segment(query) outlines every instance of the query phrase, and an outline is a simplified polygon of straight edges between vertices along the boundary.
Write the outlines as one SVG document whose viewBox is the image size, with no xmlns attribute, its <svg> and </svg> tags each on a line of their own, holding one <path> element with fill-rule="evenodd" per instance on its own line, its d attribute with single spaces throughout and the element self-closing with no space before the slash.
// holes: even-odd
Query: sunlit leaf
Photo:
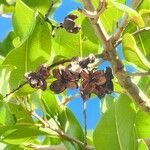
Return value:
<svg viewBox="0 0 150 150">
<path fill-rule="evenodd" d="M 150 68 L 150 63 L 145 57 L 139 49 L 136 44 L 136 42 L 134 38 L 131 34 L 127 33 L 123 36 L 122 43 L 123 49 L 123 53 L 125 58 L 128 62 L 132 63 L 140 68 L 144 69 L 145 70 L 149 70 Z"/>
<path fill-rule="evenodd" d="M 111 106 L 114 102 L 114 97 L 110 95 L 107 95 L 107 97 L 106 95 L 102 101 L 102 103 L 101 106 L 102 104 L 101 109 L 102 113 L 105 113 Z"/>
<path fill-rule="evenodd" d="M 144 27 L 144 25 L 145 25 L 143 20 L 140 14 L 139 14 L 134 10 L 131 8 L 127 6 L 117 2 L 113 0 L 109 0 L 112 4 L 113 6 L 122 11 L 127 13 L 131 21 L 132 21 L 138 25 L 140 27 Z"/>
<path fill-rule="evenodd" d="M 148 150 L 148 148 L 145 142 L 143 142 L 145 141 L 141 139 L 139 143 L 138 144 L 138 150 Z"/>
<path fill-rule="evenodd" d="M 51 31 L 50 30 L 47 24 L 48 23 L 43 22 L 43 19 L 36 13 L 34 17 L 34 20 L 32 20 L 32 24 L 30 33 L 28 35 L 21 44 L 10 52 L 7 56 L 3 64 L 10 64 L 16 67 L 16 70 L 15 70 L 11 73 L 10 82 L 12 88 L 16 88 L 20 81 L 24 79 L 24 74 L 29 71 L 36 70 L 36 69 L 39 65 L 44 63 L 48 61 L 50 57 L 51 45 L 51 39 L 49 35 Z"/>
<path fill-rule="evenodd" d="M 70 136 L 81 141 L 83 141 L 83 132 L 81 127 L 79 123 L 71 111 L 67 108 L 63 108 L 63 109 L 60 115 L 59 116 L 59 120 L 62 127 L 65 133 Z M 73 144 L 65 140 L 63 140 L 63 142 L 65 145 L 67 149 L 76 150 L 82 150 L 82 147 L 81 146 L 77 144 Z"/>
<path fill-rule="evenodd" d="M 107 9 L 100 15 L 100 19 L 105 28 L 106 31 L 110 34 L 112 34 L 116 28 L 119 20 L 123 14 L 123 12 L 119 10 L 119 9 L 115 7 L 110 3 L 108 3 Z M 122 4 L 126 3 L 125 2 L 125 0 L 118 0 L 117 2 L 121 3 Z M 98 2 L 97 0 L 94 1 Z"/>
<path fill-rule="evenodd" d="M 51 115 L 53 116 L 57 114 L 58 112 L 58 104 L 56 98 L 56 96 L 54 95 L 55 94 L 50 91 L 48 90 L 44 92 L 42 92 L 42 101 L 48 114 L 48 115 L 52 116 Z"/>
<path fill-rule="evenodd" d="M 14 48 L 13 41 L 16 36 L 14 32 L 12 31 L 8 33 L 8 34 L 2 42 L 0 42 L 0 55 L 2 56 L 6 56 L 8 53 L 10 51 Z"/>
<path fill-rule="evenodd" d="M 135 107 L 134 104 L 129 97 L 125 95 L 121 95 L 111 107 L 104 113 L 95 130 L 93 136 L 94 143 L 96 150 L 102 150 L 100 149 L 108 150 L 112 150 L 112 149 L 116 150 L 125 149 L 129 149 L 136 150 L 137 148 L 137 144 L 136 137 L 135 133 L 134 126 L 136 115 Z M 112 145 L 110 146 L 107 145 Z"/>
<path fill-rule="evenodd" d="M 142 139 L 146 138 L 149 138 L 150 136 L 150 119 L 149 114 L 140 110 L 139 110 L 137 114 L 135 125 L 138 138 L 144 138 Z"/>
<path fill-rule="evenodd" d="M 17 35 L 22 37 L 22 35 L 23 37 L 25 33 L 30 31 L 29 28 L 30 30 L 29 26 L 30 27 L 33 21 L 34 11 L 31 9 L 26 5 L 25 4 L 24 2 L 20 0 L 16 0 L 16 4 L 15 11 L 13 15 L 12 21 L 14 30 Z"/>
</svg>

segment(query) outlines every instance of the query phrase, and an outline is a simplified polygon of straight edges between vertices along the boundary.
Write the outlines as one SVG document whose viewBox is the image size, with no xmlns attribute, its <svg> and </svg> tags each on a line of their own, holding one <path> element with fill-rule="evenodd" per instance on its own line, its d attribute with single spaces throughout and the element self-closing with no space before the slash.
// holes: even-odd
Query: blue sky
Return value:
<svg viewBox="0 0 150 150">
<path fill-rule="evenodd" d="M 100 100 L 97 98 L 91 98 L 87 103 L 87 128 L 89 129 L 93 129 L 95 127 L 97 122 L 100 117 Z M 63 19 L 68 13 L 69 12 L 81 6 L 80 4 L 75 2 L 72 0 L 63 0 L 63 2 L 61 6 L 57 9 L 53 17 L 56 21 L 61 22 Z M 79 121 L 82 125 L 83 127 L 83 121 L 82 106 L 82 102 L 81 98 L 77 98 L 73 100 L 68 104 L 68 106 L 73 112 Z M 2 40 L 12 28 L 11 24 L 11 20 L 9 19 L 4 18 L 0 17 L 0 40 Z M 107 63 L 106 63 L 101 66 L 101 69 L 106 67 L 109 64 Z M 70 91 L 69 94 L 69 95 L 74 93 L 74 91 Z M 130 71 L 132 71 L 132 68 L 126 68 Z M 123 58 L 123 56 L 121 52 L 120 53 L 121 58 Z"/>
</svg>

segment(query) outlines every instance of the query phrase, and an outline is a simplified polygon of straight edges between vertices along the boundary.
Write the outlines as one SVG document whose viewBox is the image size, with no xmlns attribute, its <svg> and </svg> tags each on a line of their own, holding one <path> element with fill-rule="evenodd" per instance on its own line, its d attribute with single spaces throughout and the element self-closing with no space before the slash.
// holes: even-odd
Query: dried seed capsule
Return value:
<svg viewBox="0 0 150 150">
<path fill-rule="evenodd" d="M 47 84 L 44 78 L 40 75 L 35 72 L 32 72 L 28 74 L 27 73 L 26 78 L 31 87 L 34 88 L 39 89 L 46 90 L 47 86 Z"/>
<path fill-rule="evenodd" d="M 79 74 L 77 77 L 77 75 L 73 73 L 67 68 L 68 69 L 64 69 L 58 70 L 60 69 L 54 69 L 53 72 L 53 76 L 58 80 L 56 80 L 50 85 L 50 89 L 56 93 L 57 94 L 61 93 L 62 92 L 67 88 L 71 88 L 73 89 L 78 88 L 78 84 L 77 83 L 79 79 Z"/>
<path fill-rule="evenodd" d="M 77 16 L 73 14 L 70 14 L 66 16 L 63 22 L 63 23 L 60 24 L 60 27 L 67 29 L 65 30 L 71 33 L 78 33 L 80 29 L 80 27 L 76 25 L 74 20 L 77 19 Z"/>
</svg>

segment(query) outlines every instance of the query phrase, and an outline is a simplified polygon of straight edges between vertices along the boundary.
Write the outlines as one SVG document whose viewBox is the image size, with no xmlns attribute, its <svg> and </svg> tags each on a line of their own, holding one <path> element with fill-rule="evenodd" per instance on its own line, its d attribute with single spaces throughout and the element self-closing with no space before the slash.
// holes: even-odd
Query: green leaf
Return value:
<svg viewBox="0 0 150 150">
<path fill-rule="evenodd" d="M 138 150 L 148 150 L 148 148 L 146 144 L 142 138 L 138 144 Z"/>
<path fill-rule="evenodd" d="M 24 2 L 20 0 L 16 0 L 16 4 L 15 11 L 12 18 L 12 22 L 14 30 L 17 35 L 22 37 L 28 30 L 29 32 L 29 28 L 33 21 L 33 19 L 34 13 L 32 9 L 30 9 L 27 5 L 26 6 Z"/>
<path fill-rule="evenodd" d="M 68 108 L 64 107 L 62 111 L 59 116 L 59 120 L 62 127 L 65 133 L 70 136 L 74 138 L 80 140 L 78 141 L 83 141 L 83 132 L 81 127 L 79 123 L 73 114 Z M 78 144 L 73 144 L 69 142 L 64 140 L 63 142 L 68 150 L 82 150 L 82 146 L 81 148 Z"/>
<path fill-rule="evenodd" d="M 139 81 L 135 83 L 139 86 L 137 87 L 141 87 L 140 88 L 145 94 L 145 96 L 146 94 L 149 99 L 150 97 L 150 77 L 148 76 L 144 76 L 139 79 L 141 80 L 137 80 Z"/>
<path fill-rule="evenodd" d="M 10 78 L 10 82 L 11 88 L 16 88 L 18 85 L 20 81 L 24 79 L 24 74 L 29 71 L 36 70 L 36 69 L 39 65 L 44 63 L 48 61 L 50 57 L 51 45 L 50 30 L 47 23 L 45 23 L 41 16 L 36 13 L 34 18 L 35 19 L 31 21 L 33 22 L 30 33 L 19 46 L 12 50 L 7 56 L 3 64 L 10 64 L 16 67 L 16 71 L 15 69 L 11 74 Z"/>
<path fill-rule="evenodd" d="M 15 31 L 10 31 L 3 41 L 1 42 L 0 43 L 0 54 L 1 56 L 5 56 L 14 48 L 13 41 L 15 37 L 16 39 L 16 36 L 14 32 Z"/>
<path fill-rule="evenodd" d="M 7 144 L 7 145 L 4 150 L 25 150 L 17 145 L 13 145 Z"/>
<path fill-rule="evenodd" d="M 145 57 L 139 49 L 136 44 L 136 42 L 134 38 L 131 34 L 127 33 L 123 36 L 122 43 L 123 49 L 123 53 L 125 58 L 128 62 L 132 63 L 140 68 L 145 70 L 149 70 L 150 68 L 150 63 Z"/>
<path fill-rule="evenodd" d="M 13 66 L 5 65 L 1 65 L 0 68 L 0 82 L 1 80 L 0 89 L 0 93 L 4 96 L 8 93 L 10 92 L 9 82 L 9 78 L 11 73 L 15 68 Z"/>
<path fill-rule="evenodd" d="M 144 31 L 134 36 L 136 42 L 138 47 L 139 47 L 139 49 L 150 62 L 150 50 L 149 52 L 150 46 L 149 38 L 150 34 L 150 30 L 147 31 L 147 30 Z M 141 16 L 142 16 L 145 23 L 145 28 L 150 26 L 150 22 L 149 17 L 150 13 L 149 11 L 144 9 L 145 10 L 141 10 Z M 124 31 L 124 35 L 126 33 L 132 33 L 138 30 L 138 28 L 131 23 L 129 23 L 125 29 Z"/>
<path fill-rule="evenodd" d="M 0 130 L 0 134 L 2 138 L 1 140 L 4 142 L 11 144 L 15 144 L 16 145 L 21 144 L 34 137 L 41 135 L 43 135 L 47 134 L 41 131 L 36 127 L 32 126 L 18 126 L 14 125 L 16 126 L 0 127 L 1 132 Z"/>
<path fill-rule="evenodd" d="M 127 13 L 129 17 L 129 19 L 139 26 L 140 27 L 144 27 L 144 25 L 145 25 L 143 20 L 140 14 L 136 13 L 138 12 L 133 9 L 127 6 L 113 0 L 109 0 L 113 6 L 122 11 Z"/>
<path fill-rule="evenodd" d="M 90 24 L 87 24 L 87 26 L 85 26 L 82 24 L 85 17 L 81 14 L 77 12 L 71 12 L 78 16 L 78 19 L 76 19 L 76 24 L 80 25 L 81 27 L 79 33 L 75 34 L 67 32 L 65 29 L 60 28 L 56 30 L 54 39 L 53 40 L 53 46 L 54 52 L 53 50 L 54 55 L 59 55 L 70 58 L 70 57 L 77 56 L 86 56 L 90 54 L 91 53 L 98 53 L 99 51 L 100 44 L 98 43 L 94 43 L 88 39 L 90 35 L 87 35 L 85 32 L 85 30 L 91 28 L 91 26 Z M 89 29 L 91 30 L 93 29 Z"/>
<path fill-rule="evenodd" d="M 141 9 L 145 9 L 150 10 L 150 5 L 147 4 L 150 4 L 150 0 L 143 0 L 140 4 L 137 9 L 140 10 Z"/>
<path fill-rule="evenodd" d="M 123 12 L 119 10 L 110 3 L 108 3 L 107 9 L 100 15 L 100 19 L 106 31 L 110 34 L 112 34 L 116 28 L 117 26 L 117 24 L 119 20 L 123 14 Z M 125 2 L 125 0 L 118 0 L 118 2 L 124 4 Z M 98 2 L 97 0 L 94 1 Z"/>
<path fill-rule="evenodd" d="M 93 135 L 93 139 L 96 150 L 102 150 L 100 149 L 107 150 L 112 150 L 129 149 L 136 150 L 137 148 L 137 144 L 135 132 L 134 128 L 134 124 L 136 115 L 135 106 L 131 99 L 126 95 L 120 95 L 120 97 L 115 102 L 103 115 L 95 130 Z M 112 146 L 107 146 L 110 145 Z"/>
<path fill-rule="evenodd" d="M 0 4 L 7 4 L 6 0 L 0 0 Z"/>
<path fill-rule="evenodd" d="M 1 101 L 0 102 L 0 115 L 1 113 L 0 121 L 0 125 L 13 125 L 15 123 L 14 118 L 11 113 L 9 108 L 6 103 L 5 103 Z"/>
<path fill-rule="evenodd" d="M 7 102 L 8 109 L 9 107 L 10 113 L 14 116 L 15 120 L 15 123 L 20 124 L 29 124 L 27 123 L 32 124 L 33 124 L 33 120 L 31 116 L 25 109 L 26 108 L 24 108 L 20 105 L 11 103 L 10 101 L 8 104 Z"/>
<path fill-rule="evenodd" d="M 137 114 L 135 125 L 138 138 L 144 138 L 142 139 L 149 138 L 150 136 L 150 118 L 149 114 L 140 110 L 139 110 Z"/>
<path fill-rule="evenodd" d="M 61 144 L 61 142 L 59 138 L 55 137 L 56 138 L 52 137 L 54 138 L 50 137 L 46 137 L 43 142 L 42 144 L 45 145 L 56 145 Z"/>
<path fill-rule="evenodd" d="M 105 113 L 111 106 L 114 102 L 114 97 L 110 95 L 106 95 L 102 101 L 101 106 L 102 104 L 101 109 L 102 113 Z"/>
<path fill-rule="evenodd" d="M 58 112 L 58 104 L 56 98 L 57 97 L 53 94 L 55 93 L 53 93 L 49 90 L 42 92 L 42 101 L 48 114 L 51 116 L 53 116 L 57 114 Z"/>
<path fill-rule="evenodd" d="M 91 23 L 90 23 L 88 18 L 85 18 L 82 23 L 82 27 L 81 25 L 82 29 L 82 31 L 84 35 L 85 36 L 92 42 L 98 44 L 99 44 L 99 41 L 96 34 L 95 33 L 95 32 L 92 26 L 91 27 Z"/>
<path fill-rule="evenodd" d="M 24 3 L 34 10 L 38 9 L 38 11 L 44 15 L 45 15 L 50 5 L 52 0 L 33 0 L 35 1 L 29 0 L 23 0 Z M 52 9 L 51 12 L 53 12 L 56 8 L 57 7 L 58 7 L 61 1 L 62 0 L 54 0 L 54 4 Z"/>
</svg>

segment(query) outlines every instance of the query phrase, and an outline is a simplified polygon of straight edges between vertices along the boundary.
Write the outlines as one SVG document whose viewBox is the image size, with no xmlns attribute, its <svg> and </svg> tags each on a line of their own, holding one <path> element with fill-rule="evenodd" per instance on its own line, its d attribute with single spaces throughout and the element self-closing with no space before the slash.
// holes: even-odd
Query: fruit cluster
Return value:
<svg viewBox="0 0 150 150">
<path fill-rule="evenodd" d="M 50 89 L 56 94 L 62 93 L 65 89 L 80 89 L 81 96 L 83 100 L 87 100 L 91 95 L 92 93 L 97 95 L 99 98 L 103 97 L 107 94 L 109 94 L 113 92 L 113 85 L 112 78 L 113 80 L 112 69 L 108 66 L 105 71 L 103 70 L 97 70 L 97 68 L 89 68 L 89 64 L 90 64 L 94 63 L 96 59 L 94 55 L 89 55 L 89 57 L 83 58 L 76 58 L 66 67 L 57 68 L 51 71 L 54 78 L 56 78 L 56 80 L 52 82 L 51 86 L 50 84 Z M 38 70 L 35 72 L 27 73 L 26 78 L 31 87 L 44 90 L 47 88 L 47 84 L 46 80 L 49 76 L 50 75 L 50 71 L 47 67 L 41 66 L 40 66 Z"/>
</svg>

